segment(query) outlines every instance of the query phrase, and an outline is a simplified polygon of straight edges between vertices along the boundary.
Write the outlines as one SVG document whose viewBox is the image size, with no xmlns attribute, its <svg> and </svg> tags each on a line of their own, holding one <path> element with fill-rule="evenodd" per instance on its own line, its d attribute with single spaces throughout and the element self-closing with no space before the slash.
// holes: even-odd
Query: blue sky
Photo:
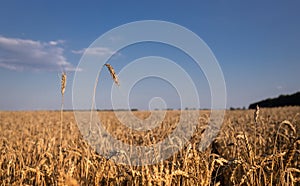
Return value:
<svg viewBox="0 0 300 186">
<path fill-rule="evenodd" d="M 300 1 L 292 1 L 184 1 L 84 1 L 25 1 L 3 0 L 0 4 L 0 85 L 1 89 L 0 104 L 0 110 L 23 110 L 60 109 L 60 80 L 58 75 L 63 69 L 68 70 L 68 79 L 66 93 L 66 108 L 72 108 L 72 95 L 73 71 L 79 62 L 84 49 L 100 36 L 111 29 L 133 21 L 148 20 L 160 20 L 172 22 L 181 25 L 194 32 L 206 42 L 216 57 L 222 69 L 226 83 L 227 93 L 227 107 L 246 107 L 253 102 L 270 97 L 275 97 L 281 94 L 288 94 L 299 91 L 300 67 Z M 183 67 L 191 76 L 197 87 L 202 108 L 208 108 L 210 104 L 210 91 L 204 75 L 189 58 L 176 49 L 155 43 L 136 44 L 117 52 L 119 55 L 110 61 L 118 72 L 132 60 L 151 55 L 163 56 L 171 59 Z M 155 78 L 148 78 L 136 84 L 130 95 L 130 104 L 132 108 L 147 109 L 151 98 L 158 97 L 164 98 L 168 108 L 180 108 L 179 97 L 174 88 L 166 82 Z M 111 108 L 109 100 L 112 83 L 108 72 L 102 71 L 97 90 L 97 108 Z M 108 49 L 100 52 L 112 52 Z"/>
</svg>

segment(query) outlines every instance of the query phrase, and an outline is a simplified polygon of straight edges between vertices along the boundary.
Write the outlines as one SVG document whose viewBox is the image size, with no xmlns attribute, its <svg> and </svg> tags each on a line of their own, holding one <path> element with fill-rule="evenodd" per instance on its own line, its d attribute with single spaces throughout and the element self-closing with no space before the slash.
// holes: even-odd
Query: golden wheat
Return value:
<svg viewBox="0 0 300 186">
<path fill-rule="evenodd" d="M 60 125 L 59 112 L 49 112 L 45 111 L 33 112 L 0 112 L 0 185 L 201 185 L 281 185 L 300 185 L 299 154 L 299 131 L 300 123 L 299 119 L 294 119 L 295 115 L 300 112 L 300 107 L 288 107 L 269 109 L 260 108 L 258 126 L 253 125 L 253 110 L 239 111 L 228 111 L 224 119 L 224 123 L 214 146 L 208 148 L 202 152 L 198 150 L 201 133 L 209 122 L 209 112 L 200 111 L 200 115 L 204 116 L 199 122 L 199 126 L 191 140 L 181 149 L 176 144 L 181 139 L 171 139 L 174 145 L 168 148 L 180 149 L 169 158 L 154 165 L 133 166 L 129 164 L 132 158 L 129 154 L 121 152 L 110 159 L 106 159 L 89 147 L 88 143 L 83 139 L 77 126 L 72 112 L 64 111 L 64 125 L 62 125 L 63 138 L 60 143 L 60 133 L 58 129 Z M 130 134 L 112 112 L 97 112 L 103 125 L 111 135 L 116 137 L 127 144 L 135 144 L 144 145 L 162 141 L 175 125 L 179 119 L 180 111 L 168 111 L 162 125 L 148 133 L 138 132 Z M 114 163 L 114 158 L 123 158 L 128 161 L 128 165 L 122 165 Z M 257 133 L 262 135 L 263 139 L 256 138 L 254 134 L 254 127 L 258 128 Z M 257 143 L 257 153 L 254 158 L 252 146 Z M 73 125 L 74 130 L 72 135 L 69 130 L 69 125 Z M 146 116 L 147 112 L 137 112 L 138 115 Z M 143 158 L 153 157 L 146 154 L 140 154 Z M 63 158 L 59 159 L 61 153 Z"/>
</svg>

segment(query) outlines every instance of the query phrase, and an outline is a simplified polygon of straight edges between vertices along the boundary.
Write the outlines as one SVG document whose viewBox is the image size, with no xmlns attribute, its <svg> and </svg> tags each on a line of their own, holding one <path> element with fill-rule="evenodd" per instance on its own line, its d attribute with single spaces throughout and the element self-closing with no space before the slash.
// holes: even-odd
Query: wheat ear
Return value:
<svg viewBox="0 0 300 186">
<path fill-rule="evenodd" d="M 110 64 L 106 63 L 105 65 L 108 69 L 115 83 L 119 86 L 118 76 L 116 74 L 114 70 L 114 69 Z"/>
<path fill-rule="evenodd" d="M 66 85 L 66 83 L 67 77 L 65 72 L 62 73 L 61 84 L 61 92 L 62 96 L 64 96 Z"/>
</svg>

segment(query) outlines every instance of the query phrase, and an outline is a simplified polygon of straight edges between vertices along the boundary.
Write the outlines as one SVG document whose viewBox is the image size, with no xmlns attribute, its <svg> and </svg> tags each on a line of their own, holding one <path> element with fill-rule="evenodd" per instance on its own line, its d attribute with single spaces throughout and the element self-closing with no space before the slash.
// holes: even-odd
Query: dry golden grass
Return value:
<svg viewBox="0 0 300 186">
<path fill-rule="evenodd" d="M 285 107 L 269 109 L 260 108 L 254 117 L 254 110 L 239 110 L 226 112 L 224 123 L 217 138 L 213 142 L 210 147 L 203 152 L 198 151 L 197 146 L 201 139 L 201 134 L 207 125 L 210 111 L 200 111 L 199 125 L 195 134 L 190 141 L 186 143 L 183 149 L 166 160 L 154 165 L 142 166 L 117 165 L 114 161 L 114 157 L 109 160 L 96 153 L 81 137 L 72 112 L 64 112 L 63 126 L 62 130 L 63 134 L 61 145 L 63 158 L 61 163 L 59 158 L 60 150 L 60 112 L 50 111 L 26 112 L 0 112 L 0 185 L 300 185 L 300 119 L 299 115 L 300 107 Z M 153 138 L 157 142 L 166 137 L 174 128 L 179 120 L 180 111 L 168 111 L 160 126 L 150 131 L 137 131 L 129 133 L 127 128 L 119 122 L 113 112 L 99 112 L 99 117 L 106 128 L 113 136 L 129 144 L 146 145 L 153 143 Z M 146 119 L 150 112 L 135 112 L 136 117 Z"/>
</svg>

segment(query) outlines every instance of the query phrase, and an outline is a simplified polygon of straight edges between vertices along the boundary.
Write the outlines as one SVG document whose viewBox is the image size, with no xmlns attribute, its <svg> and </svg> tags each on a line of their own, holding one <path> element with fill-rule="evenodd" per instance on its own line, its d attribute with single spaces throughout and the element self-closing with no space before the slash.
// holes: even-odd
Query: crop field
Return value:
<svg viewBox="0 0 300 186">
<path fill-rule="evenodd" d="M 196 111 L 166 111 L 166 115 L 155 129 L 144 131 L 131 131 L 116 118 L 114 112 L 104 111 L 98 112 L 99 118 L 109 133 L 115 138 L 133 146 L 150 146 L 166 138 L 176 127 L 182 112 L 199 112 L 198 126 L 190 140 L 170 139 L 174 141 L 173 149 L 177 147 L 178 151 L 166 159 L 151 165 L 147 164 L 139 166 L 130 163 L 132 156 L 123 152 L 116 152 L 109 158 L 103 156 L 90 146 L 79 131 L 73 112 L 69 111 L 62 112 L 63 122 L 61 126 L 61 111 L 22 111 L 16 112 L 0 111 L 0 185 L 207 185 L 300 185 L 300 107 L 283 107 L 281 108 L 260 108 L 258 112 L 254 110 L 240 110 L 226 111 L 223 124 L 217 136 L 206 150 L 199 150 L 198 145 L 201 140 L 201 135 L 205 130 L 209 122 L 210 110 Z M 134 115 L 141 119 L 145 119 L 152 113 L 145 111 L 134 111 Z M 128 164 L 117 164 L 118 158 L 127 158 Z M 152 158 L 153 154 L 140 154 L 144 159 Z M 99 145 L 105 146 L 104 142 L 98 141 Z M 190 121 L 186 120 L 187 126 Z"/>
</svg>

